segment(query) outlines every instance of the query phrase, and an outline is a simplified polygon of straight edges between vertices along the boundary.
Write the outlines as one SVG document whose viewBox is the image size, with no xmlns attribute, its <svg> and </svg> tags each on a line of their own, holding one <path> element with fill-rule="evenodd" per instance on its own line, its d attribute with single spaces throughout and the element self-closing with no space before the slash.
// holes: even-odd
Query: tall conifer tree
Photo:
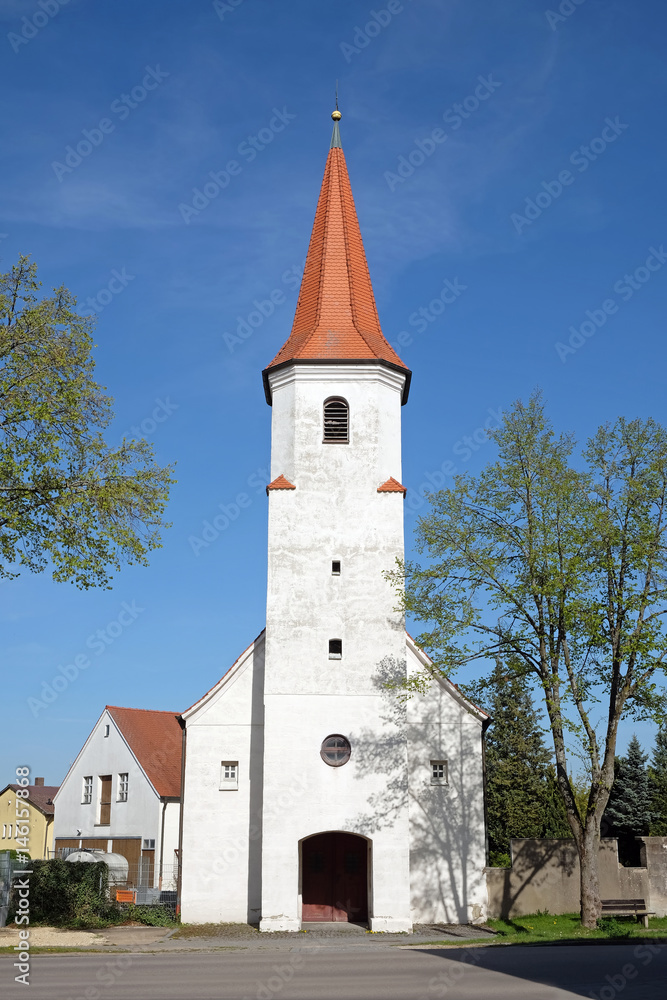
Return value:
<svg viewBox="0 0 667 1000">
<path fill-rule="evenodd" d="M 549 763 L 550 756 L 543 739 L 538 716 L 524 678 L 498 661 L 490 679 L 485 700 L 493 720 L 486 736 L 486 796 L 490 863 L 510 851 L 509 838 L 554 837 L 570 837 L 571 833 L 555 783 L 555 777 Z"/>
<path fill-rule="evenodd" d="M 647 756 L 642 750 L 635 734 L 629 743 L 627 757 L 617 758 L 614 781 L 604 818 L 608 826 L 607 835 L 617 837 L 626 844 L 638 836 L 647 835 L 649 831 L 651 802 L 648 777 L 646 765 Z"/>
<path fill-rule="evenodd" d="M 648 769 L 650 796 L 651 800 L 650 805 L 650 835 L 655 836 L 667 836 L 667 727 L 663 726 L 657 734 L 651 762 Z"/>
</svg>

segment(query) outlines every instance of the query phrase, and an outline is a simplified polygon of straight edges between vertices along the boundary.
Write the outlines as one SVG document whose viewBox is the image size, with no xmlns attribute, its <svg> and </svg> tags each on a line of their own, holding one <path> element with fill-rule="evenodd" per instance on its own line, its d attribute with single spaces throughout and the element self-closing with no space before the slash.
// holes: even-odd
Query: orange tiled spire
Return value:
<svg viewBox="0 0 667 1000">
<path fill-rule="evenodd" d="M 382 361 L 407 373 L 404 401 L 407 395 L 410 372 L 384 337 L 381 329 L 339 133 L 340 111 L 332 113 L 335 124 L 318 203 L 292 330 L 289 338 L 263 373 L 269 401 L 267 374 L 274 367 L 294 361 Z"/>
</svg>

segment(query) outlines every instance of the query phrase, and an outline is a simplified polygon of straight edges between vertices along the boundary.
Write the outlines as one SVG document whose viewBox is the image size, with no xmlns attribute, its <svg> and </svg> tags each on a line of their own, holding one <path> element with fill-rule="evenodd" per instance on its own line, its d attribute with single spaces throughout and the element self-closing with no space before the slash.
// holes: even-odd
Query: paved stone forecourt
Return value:
<svg viewBox="0 0 667 1000">
<path fill-rule="evenodd" d="M 178 929 L 146 926 L 117 926 L 96 931 L 66 930 L 50 927 L 36 927 L 30 930 L 31 948 L 70 948 L 74 951 L 122 950 L 136 952 L 211 950 L 234 947 L 286 950 L 310 942 L 317 942 L 325 946 L 337 947 L 341 940 L 350 945 L 376 947 L 380 945 L 415 944 L 444 940 L 455 942 L 473 938 L 488 937 L 490 943 L 495 935 L 487 929 L 468 925 L 418 925 L 412 934 L 369 933 L 363 926 L 346 923 L 315 923 L 305 925 L 301 932 L 279 932 L 260 934 L 256 928 L 246 924 L 208 925 L 200 936 L 188 930 L 187 936 L 179 936 Z M 19 928 L 0 928 L 0 948 L 13 947 L 18 944 Z"/>
</svg>

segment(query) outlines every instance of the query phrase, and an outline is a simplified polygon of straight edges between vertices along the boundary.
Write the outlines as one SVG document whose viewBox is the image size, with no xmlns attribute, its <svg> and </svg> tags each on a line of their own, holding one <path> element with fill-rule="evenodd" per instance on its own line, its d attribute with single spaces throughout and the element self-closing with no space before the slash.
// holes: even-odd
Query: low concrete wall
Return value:
<svg viewBox="0 0 667 1000">
<path fill-rule="evenodd" d="M 655 910 L 657 916 L 667 916 L 667 837 L 645 837 L 640 839 L 643 844 L 643 859 L 649 873 L 650 893 L 650 909 Z"/>
<path fill-rule="evenodd" d="M 511 840 L 512 867 L 508 869 L 487 868 L 488 914 L 491 918 L 520 916 L 543 909 L 555 914 L 579 911 L 579 861 L 573 840 Z M 659 916 L 667 916 L 667 838 L 642 837 L 642 855 L 646 868 L 625 868 L 619 864 L 616 839 L 601 840 L 599 856 L 600 889 L 602 898 L 645 898 L 649 907 Z"/>
</svg>

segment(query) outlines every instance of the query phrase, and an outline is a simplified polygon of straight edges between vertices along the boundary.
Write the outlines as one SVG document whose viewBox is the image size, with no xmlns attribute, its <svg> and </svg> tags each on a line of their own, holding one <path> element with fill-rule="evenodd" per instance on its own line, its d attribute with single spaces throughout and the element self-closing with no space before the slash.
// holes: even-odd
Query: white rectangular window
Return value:
<svg viewBox="0 0 667 1000">
<path fill-rule="evenodd" d="M 442 785 L 448 785 L 448 764 L 446 760 L 430 760 L 431 772 L 431 784 Z"/>
<path fill-rule="evenodd" d="M 11 839 L 12 839 L 12 825 L 10 822 L 8 829 L 8 838 Z"/>
<path fill-rule="evenodd" d="M 155 850 L 155 839 L 143 839 L 143 850 Z"/>
<path fill-rule="evenodd" d="M 128 798 L 128 772 L 118 774 L 118 802 L 126 802 Z"/>
<path fill-rule="evenodd" d="M 6 824 L 3 824 L 3 828 L 2 837 L 4 839 L 6 839 L 7 832 L 7 828 Z"/>
<path fill-rule="evenodd" d="M 238 761 L 221 761 L 220 785 L 220 789 L 238 789 Z"/>
<path fill-rule="evenodd" d="M 84 776 L 83 781 L 82 804 L 89 804 L 92 802 L 93 784 L 93 776 Z"/>
</svg>

